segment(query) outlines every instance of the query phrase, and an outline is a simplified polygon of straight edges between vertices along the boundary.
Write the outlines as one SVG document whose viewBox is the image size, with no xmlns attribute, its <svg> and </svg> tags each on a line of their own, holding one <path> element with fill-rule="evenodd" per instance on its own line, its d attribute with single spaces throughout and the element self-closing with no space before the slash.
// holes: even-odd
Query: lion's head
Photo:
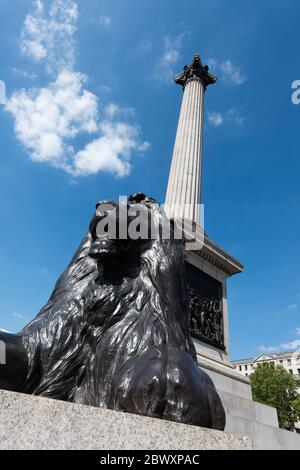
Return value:
<svg viewBox="0 0 300 470">
<path fill-rule="evenodd" d="M 151 241 L 151 229 L 161 224 L 161 213 L 158 219 L 159 206 L 155 200 L 140 193 L 138 193 L 131 196 L 127 199 L 122 199 L 121 204 L 114 201 L 99 201 L 96 206 L 96 213 L 90 224 L 89 231 L 93 240 L 89 255 L 98 259 L 103 259 L 107 256 L 111 258 L 113 256 L 122 257 L 143 251 L 148 246 Z"/>
</svg>

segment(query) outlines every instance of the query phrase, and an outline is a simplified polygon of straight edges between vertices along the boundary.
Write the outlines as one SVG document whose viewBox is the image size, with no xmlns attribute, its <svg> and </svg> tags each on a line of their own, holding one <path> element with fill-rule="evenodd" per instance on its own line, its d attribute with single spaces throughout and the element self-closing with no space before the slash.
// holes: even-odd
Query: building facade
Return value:
<svg viewBox="0 0 300 470">
<path fill-rule="evenodd" d="M 298 383 L 298 392 L 300 395 L 300 350 L 295 351 L 273 354 L 262 354 L 256 358 L 252 358 L 234 361 L 233 362 L 236 371 L 246 377 L 251 375 L 255 370 L 259 364 L 268 363 L 273 363 L 276 365 L 281 366 L 291 374 Z M 300 422 L 295 424 L 296 432 L 300 433 Z"/>
</svg>

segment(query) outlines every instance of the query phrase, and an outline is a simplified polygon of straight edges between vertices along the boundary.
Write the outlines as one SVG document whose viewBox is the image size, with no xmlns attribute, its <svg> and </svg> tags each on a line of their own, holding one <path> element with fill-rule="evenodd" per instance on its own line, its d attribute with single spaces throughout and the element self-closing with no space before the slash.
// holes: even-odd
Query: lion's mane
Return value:
<svg viewBox="0 0 300 470">
<path fill-rule="evenodd" d="M 24 392 L 64 400 L 145 414 L 208 427 L 224 428 L 224 412 L 218 396 L 210 379 L 197 367 L 195 350 L 188 329 L 188 297 L 184 271 L 184 259 L 181 243 L 173 237 L 165 240 L 160 236 L 126 258 L 121 260 L 116 275 L 105 277 L 105 265 L 89 255 L 93 239 L 89 232 L 84 238 L 68 267 L 58 280 L 49 301 L 32 322 L 20 333 L 28 358 L 28 373 Z M 154 219 L 157 226 L 161 226 L 162 216 L 160 210 L 155 210 Z M 214 420 L 212 414 L 217 416 Z"/>
</svg>

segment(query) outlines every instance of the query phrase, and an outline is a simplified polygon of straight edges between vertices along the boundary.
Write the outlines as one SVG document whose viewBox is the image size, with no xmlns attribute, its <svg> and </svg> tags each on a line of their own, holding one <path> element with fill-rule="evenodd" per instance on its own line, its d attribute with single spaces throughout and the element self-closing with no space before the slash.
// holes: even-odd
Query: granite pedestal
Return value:
<svg viewBox="0 0 300 470">
<path fill-rule="evenodd" d="M 160 419 L 155 419 L 137 415 L 70 403 L 49 399 L 4 391 L 0 391 L 0 449 L 53 449 L 125 450 L 237 450 L 252 449 L 252 440 L 248 437 L 181 424 Z"/>
</svg>

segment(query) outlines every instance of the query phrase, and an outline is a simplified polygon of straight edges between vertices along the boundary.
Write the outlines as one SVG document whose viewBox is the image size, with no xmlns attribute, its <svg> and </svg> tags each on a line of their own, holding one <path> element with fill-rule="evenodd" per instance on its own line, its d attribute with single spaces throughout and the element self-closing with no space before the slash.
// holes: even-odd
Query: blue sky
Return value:
<svg viewBox="0 0 300 470">
<path fill-rule="evenodd" d="M 202 201 L 205 205 L 205 227 L 210 237 L 245 265 L 244 273 L 230 279 L 228 286 L 232 358 L 238 358 L 258 355 L 262 351 L 281 351 L 300 346 L 300 218 L 300 158 L 300 105 L 291 104 L 292 82 L 300 78 L 300 67 L 298 50 L 300 3 L 296 0 L 277 2 L 218 0 L 113 0 L 107 1 L 73 0 L 0 0 L 1 61 L 0 77 L 7 85 L 7 104 L 0 106 L 0 197 L 1 221 L 0 244 L 0 327 L 16 332 L 35 315 L 47 300 L 58 276 L 63 271 L 86 230 L 96 201 L 103 198 L 113 198 L 141 190 L 163 202 L 165 193 L 182 93 L 170 78 L 198 52 L 220 80 L 207 90 L 203 170 Z"/>
</svg>

